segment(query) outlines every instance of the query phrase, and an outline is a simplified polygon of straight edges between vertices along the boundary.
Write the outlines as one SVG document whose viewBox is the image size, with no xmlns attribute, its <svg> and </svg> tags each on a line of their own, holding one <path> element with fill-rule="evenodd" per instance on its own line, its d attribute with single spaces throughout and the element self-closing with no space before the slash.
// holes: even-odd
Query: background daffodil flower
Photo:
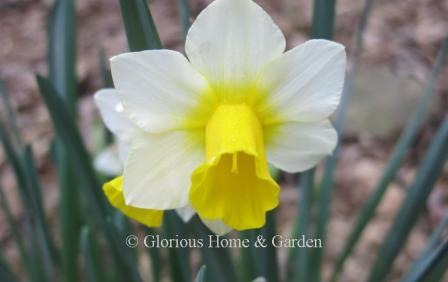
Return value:
<svg viewBox="0 0 448 282">
<path fill-rule="evenodd" d="M 266 212 L 278 206 L 279 185 L 270 176 L 267 164 L 269 162 L 281 169 L 290 172 L 304 171 L 314 166 L 325 156 L 332 153 L 337 141 L 337 135 L 328 119 L 338 105 L 344 81 L 346 57 L 343 45 L 325 40 L 311 40 L 286 52 L 284 36 L 272 20 L 257 4 L 250 0 L 216 0 L 201 12 L 188 32 L 185 49 L 188 59 L 180 53 L 168 50 L 151 50 L 118 55 L 111 59 L 111 70 L 121 109 L 101 114 L 111 130 L 126 140 L 128 153 L 124 163 L 123 192 L 126 205 L 142 209 L 161 210 L 183 208 L 191 205 L 204 221 L 221 221 L 232 228 L 239 230 L 258 228 L 264 225 Z M 127 116 L 127 126 L 135 129 L 132 134 L 119 133 L 123 125 L 117 120 L 118 112 Z M 109 101 L 96 100 L 99 106 Z"/>
</svg>

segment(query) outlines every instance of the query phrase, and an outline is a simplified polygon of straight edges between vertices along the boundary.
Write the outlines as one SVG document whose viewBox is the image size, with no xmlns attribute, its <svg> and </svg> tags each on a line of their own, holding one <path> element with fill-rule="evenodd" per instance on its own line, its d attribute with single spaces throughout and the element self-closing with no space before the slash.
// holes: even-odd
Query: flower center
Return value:
<svg viewBox="0 0 448 282">
<path fill-rule="evenodd" d="M 263 137 L 263 128 L 254 112 L 248 104 L 223 104 L 216 109 L 206 125 L 206 162 L 194 171 L 192 178 L 192 185 L 190 191 L 190 201 L 192 205 L 202 218 L 214 220 L 218 219 L 237 230 L 241 230 L 261 227 L 265 222 L 265 212 L 277 207 L 279 188 L 270 175 L 265 157 Z"/>
</svg>

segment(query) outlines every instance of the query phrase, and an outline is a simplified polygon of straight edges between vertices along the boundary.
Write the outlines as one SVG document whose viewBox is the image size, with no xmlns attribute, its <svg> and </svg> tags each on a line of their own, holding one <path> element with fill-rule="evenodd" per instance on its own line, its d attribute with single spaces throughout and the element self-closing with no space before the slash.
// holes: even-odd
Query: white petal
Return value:
<svg viewBox="0 0 448 282">
<path fill-rule="evenodd" d="M 113 89 L 102 89 L 97 92 L 94 96 L 95 102 L 100 111 L 101 116 L 107 128 L 114 133 L 117 137 L 121 139 L 125 139 L 129 132 L 133 130 L 135 127 L 131 121 L 127 117 L 123 112 L 123 108 L 119 99 L 117 91 Z"/>
<path fill-rule="evenodd" d="M 220 220 L 209 220 L 201 218 L 201 221 L 214 233 L 221 236 L 224 235 L 225 235 L 231 231 L 232 231 L 232 228 L 226 225 Z"/>
<path fill-rule="evenodd" d="M 204 129 L 200 130 L 180 130 L 157 134 L 146 133 L 133 141 L 132 147 L 126 160 L 123 177 L 123 188 L 126 204 L 139 208 L 154 209 L 172 209 L 184 207 L 189 204 L 189 198 L 190 178 L 192 173 L 200 164 L 204 162 Z"/>
<path fill-rule="evenodd" d="M 198 71 L 202 73 L 208 80 L 214 84 L 245 81 L 249 79 L 255 79 L 255 75 L 263 64 L 282 54 L 285 48 L 285 40 L 283 34 L 264 10 L 251 0 L 216 0 L 201 12 L 192 25 L 187 35 L 185 48 L 188 58 Z"/>
<path fill-rule="evenodd" d="M 311 40 L 287 52 L 264 67 L 259 79 L 264 88 L 270 93 L 258 108 L 266 123 L 294 121 L 305 122 L 322 120 L 332 114 L 338 105 L 343 87 L 345 73 L 346 57 L 344 46 L 328 40 Z"/>
<path fill-rule="evenodd" d="M 123 112 L 123 107 L 119 99 L 118 92 L 114 89 L 102 89 L 95 93 L 94 99 L 97 106 L 100 111 L 101 116 L 107 128 L 119 138 L 122 140 L 126 139 L 128 135 L 135 127 L 131 121 Z"/>
<path fill-rule="evenodd" d="M 154 133 L 175 129 L 201 126 L 206 123 L 199 118 L 188 119 L 188 115 L 193 112 L 197 115 L 202 102 L 201 97 L 206 93 L 207 83 L 191 66 L 186 58 L 178 52 L 167 50 L 151 50 L 138 52 L 122 54 L 111 58 L 111 67 L 114 83 L 123 103 L 126 113 L 135 124 L 146 131 Z"/>
<path fill-rule="evenodd" d="M 122 164 L 123 165 L 124 165 L 126 160 L 129 153 L 130 148 L 130 144 L 131 140 L 126 140 L 129 142 L 118 142 L 118 147 L 119 159 Z M 139 132 L 138 129 L 133 133 L 136 134 L 135 132 Z"/>
<path fill-rule="evenodd" d="M 123 111 L 123 106 L 115 89 L 102 89 L 94 95 L 95 102 L 100 111 L 103 120 L 109 130 L 116 136 L 118 145 L 118 161 L 121 162 L 120 167 L 121 167 L 119 175 L 122 171 L 122 165 L 124 163 L 128 153 L 131 140 L 138 134 L 141 134 L 142 130 L 133 124 L 126 114 Z M 107 161 L 105 158 L 111 158 L 104 155 L 98 160 L 100 167 L 105 168 L 103 165 Z"/>
<path fill-rule="evenodd" d="M 194 209 L 189 205 L 186 206 L 181 208 L 176 209 L 176 212 L 183 221 L 184 222 L 186 223 L 190 221 L 191 219 L 195 214 L 196 213 Z"/>
<path fill-rule="evenodd" d="M 99 153 L 94 160 L 94 166 L 97 171 L 105 175 L 110 176 L 116 176 L 121 175 L 123 167 L 122 168 L 122 163 L 119 158 L 119 153 L 118 155 L 117 148 L 113 145 L 106 148 Z"/>
<path fill-rule="evenodd" d="M 327 119 L 316 123 L 288 123 L 268 126 L 265 130 L 266 138 L 266 143 L 267 161 L 279 168 L 288 172 L 297 172 L 304 171 L 314 166 L 323 158 L 327 155 L 331 154 L 335 147 L 337 142 L 337 134 L 331 124 Z"/>
</svg>

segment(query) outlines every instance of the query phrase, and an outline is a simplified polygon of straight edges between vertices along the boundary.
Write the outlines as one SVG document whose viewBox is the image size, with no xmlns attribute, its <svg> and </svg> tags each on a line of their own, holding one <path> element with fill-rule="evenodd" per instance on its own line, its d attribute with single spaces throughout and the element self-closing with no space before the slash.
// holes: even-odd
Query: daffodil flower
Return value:
<svg viewBox="0 0 448 282">
<path fill-rule="evenodd" d="M 137 131 L 125 137 L 130 145 L 124 165 L 122 189 L 125 204 L 136 208 L 156 210 L 176 209 L 191 206 L 204 221 L 222 221 L 226 225 L 237 230 L 258 228 L 264 225 L 266 212 L 275 208 L 279 201 L 279 187 L 269 174 L 268 163 L 288 172 L 301 172 L 314 166 L 324 157 L 332 153 L 337 141 L 337 135 L 328 119 L 339 103 L 344 80 L 346 57 L 344 47 L 337 43 L 325 40 L 311 40 L 286 52 L 284 36 L 265 11 L 251 0 L 216 0 L 200 13 L 188 32 L 185 48 L 187 57 L 178 52 L 167 50 L 152 50 L 122 54 L 111 58 L 111 70 L 122 112 Z M 116 117 L 117 111 L 102 115 L 108 124 L 119 127 Z"/>
</svg>

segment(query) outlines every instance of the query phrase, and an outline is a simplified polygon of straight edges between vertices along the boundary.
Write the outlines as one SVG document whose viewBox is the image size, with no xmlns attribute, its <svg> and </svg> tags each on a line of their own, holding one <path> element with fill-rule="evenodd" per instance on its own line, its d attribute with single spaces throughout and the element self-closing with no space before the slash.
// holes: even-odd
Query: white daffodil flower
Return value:
<svg viewBox="0 0 448 282">
<path fill-rule="evenodd" d="M 122 54 L 111 58 L 112 76 L 124 115 L 138 132 L 127 136 L 130 146 L 124 166 L 122 189 L 126 205 L 143 209 L 162 210 L 182 208 L 190 205 L 204 221 L 221 221 L 231 228 L 242 230 L 262 227 L 265 223 L 266 212 L 275 208 L 279 201 L 279 187 L 269 174 L 267 162 L 287 172 L 299 172 L 309 169 L 334 150 L 338 137 L 328 119 L 339 103 L 344 81 L 346 58 L 344 46 L 325 40 L 311 40 L 286 52 L 284 36 L 265 11 L 251 0 L 216 0 L 200 13 L 188 32 L 185 49 L 187 57 L 178 52 L 167 50 L 152 50 Z M 106 122 L 119 131 L 122 124 L 116 120 L 117 111 L 102 115 Z"/>
</svg>

